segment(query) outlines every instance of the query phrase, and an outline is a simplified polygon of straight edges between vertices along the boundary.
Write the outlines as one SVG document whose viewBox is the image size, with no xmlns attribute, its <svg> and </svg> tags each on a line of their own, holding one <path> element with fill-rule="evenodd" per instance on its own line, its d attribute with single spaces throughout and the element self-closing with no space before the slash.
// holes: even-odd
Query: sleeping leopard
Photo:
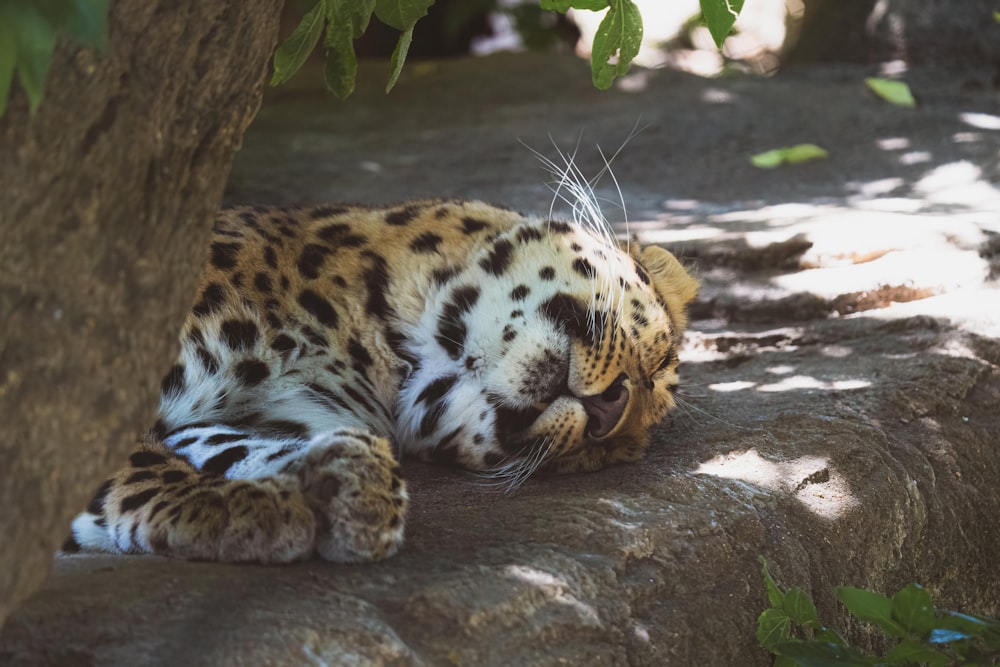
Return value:
<svg viewBox="0 0 1000 667">
<path fill-rule="evenodd" d="M 698 284 L 672 254 L 659 247 L 620 243 L 601 225 L 529 217 L 477 201 L 428 200 L 381 209 L 354 206 L 246 207 L 223 210 L 215 224 L 209 262 L 180 338 L 180 355 L 162 382 L 159 418 L 123 467 L 102 485 L 85 511 L 74 520 L 64 551 L 93 550 L 229 562 L 285 563 L 315 556 L 338 562 L 373 562 L 395 554 L 402 545 L 408 498 L 398 461 L 404 455 L 461 466 L 515 486 L 535 472 L 590 471 L 639 458 L 648 447 L 649 433 L 674 404 L 679 346 Z"/>
</svg>

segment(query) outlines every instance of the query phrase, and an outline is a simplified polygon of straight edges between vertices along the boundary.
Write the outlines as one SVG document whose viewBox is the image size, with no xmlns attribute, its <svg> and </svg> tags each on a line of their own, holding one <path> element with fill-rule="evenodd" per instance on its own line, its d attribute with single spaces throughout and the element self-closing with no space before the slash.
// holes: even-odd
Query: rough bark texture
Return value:
<svg viewBox="0 0 1000 667">
<path fill-rule="evenodd" d="M 996 25 L 993 18 L 996 3 L 986 0 L 804 0 L 805 10 L 797 42 L 788 58 L 788 62 L 881 62 L 891 60 L 904 60 L 913 64 L 969 66 L 996 72 L 1000 66 L 1000 41 L 996 37 Z"/>
<path fill-rule="evenodd" d="M 110 468 L 118 463 L 153 413 L 157 384 L 175 349 L 175 333 L 192 297 L 192 290 L 205 255 L 205 239 L 236 149 L 258 106 L 269 53 L 274 46 L 280 1 L 264 0 L 234 3 L 223 0 L 122 0 L 111 4 L 109 53 L 104 56 L 65 46 L 58 51 L 38 115 L 30 119 L 24 96 L 17 93 L 0 125 L 0 319 L 3 329 L 0 358 L 0 452 L 3 476 L 0 492 L 0 620 L 38 585 L 50 567 L 52 552 L 67 533 L 68 523 Z"/>
<path fill-rule="evenodd" d="M 516 139 L 552 155 L 549 136 L 570 151 L 585 131 L 576 159 L 587 176 L 603 167 L 594 142 L 612 154 L 640 116 L 644 127 L 612 164 L 629 210 L 630 231 L 646 241 L 667 242 L 696 264 L 704 283 L 681 362 L 683 405 L 660 430 L 645 461 L 590 474 L 536 480 L 508 496 L 452 469 L 405 464 L 413 501 L 403 553 L 377 566 L 338 566 L 316 561 L 286 567 L 226 566 L 142 557 L 73 556 L 59 559 L 52 578 L 12 616 L 0 637 L 0 663 L 7 665 L 456 665 L 771 665 L 754 638 L 755 620 L 767 602 L 756 556 L 765 555 L 782 584 L 802 586 L 815 595 L 823 618 L 863 645 L 872 643 L 865 628 L 849 625 L 831 590 L 842 583 L 891 593 L 911 581 L 923 583 L 942 607 L 1000 615 L 996 517 L 1000 515 L 1000 346 L 998 133 L 987 129 L 996 99 L 954 73 L 911 71 L 909 81 L 924 102 L 919 110 L 895 109 L 866 93 L 863 67 L 810 67 L 768 78 L 697 79 L 659 71 L 635 76 L 631 92 L 592 90 L 586 63 L 524 55 L 411 67 L 389 97 L 382 92 L 384 70 L 362 67 L 357 96 L 342 106 L 296 79 L 262 110 L 234 167 L 228 199 L 245 202 L 390 201 L 429 195 L 478 197 L 526 210 L 548 212 L 546 174 Z M 830 149 L 828 160 L 771 170 L 754 169 L 747 158 L 755 152 L 808 140 Z M 597 186 L 602 201 L 618 199 L 613 182 Z"/>
</svg>

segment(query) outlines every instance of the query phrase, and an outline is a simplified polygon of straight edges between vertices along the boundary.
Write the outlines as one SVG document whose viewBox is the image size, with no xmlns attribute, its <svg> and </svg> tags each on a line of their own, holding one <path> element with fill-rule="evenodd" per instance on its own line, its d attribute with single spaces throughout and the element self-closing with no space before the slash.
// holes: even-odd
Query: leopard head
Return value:
<svg viewBox="0 0 1000 667">
<path fill-rule="evenodd" d="M 678 381 L 677 352 L 687 320 L 686 309 L 699 286 L 672 254 L 662 248 L 620 244 L 578 224 L 536 221 L 519 225 L 493 238 L 470 264 L 433 295 L 417 332 L 413 353 L 422 361 L 403 388 L 402 432 L 398 436 L 406 451 L 477 470 L 514 486 L 538 469 L 559 472 L 594 470 L 613 463 L 638 459 L 648 447 L 650 430 L 673 406 Z"/>
</svg>

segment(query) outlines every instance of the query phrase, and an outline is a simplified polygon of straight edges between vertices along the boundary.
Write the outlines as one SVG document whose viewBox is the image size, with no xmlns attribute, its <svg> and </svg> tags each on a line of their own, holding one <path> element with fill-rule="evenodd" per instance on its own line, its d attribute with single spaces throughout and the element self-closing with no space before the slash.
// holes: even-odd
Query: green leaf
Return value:
<svg viewBox="0 0 1000 667">
<path fill-rule="evenodd" d="M 274 72 L 271 82 L 272 86 L 285 82 L 300 68 L 316 45 L 322 33 L 325 19 L 324 4 L 323 0 L 319 0 L 316 4 L 303 18 L 288 39 L 279 46 L 275 52 L 274 59 Z"/>
<path fill-rule="evenodd" d="M 994 11 L 993 13 L 993 17 L 996 22 L 1000 24 L 1000 11 Z"/>
<path fill-rule="evenodd" d="M 354 90 L 357 68 L 357 61 L 353 46 L 353 29 L 349 22 L 339 22 L 337 23 L 328 23 L 325 42 L 326 48 L 326 60 L 324 76 L 325 84 L 329 91 L 342 101 L 346 99 Z"/>
<path fill-rule="evenodd" d="M 0 8 L 0 117 L 4 116 L 17 60 L 17 52 L 14 31 L 2 8 Z"/>
<path fill-rule="evenodd" d="M 387 94 L 391 90 L 399 78 L 413 35 L 413 26 L 412 26 L 401 34 L 391 58 L 391 72 L 385 89 Z"/>
<path fill-rule="evenodd" d="M 892 616 L 892 601 L 887 597 L 861 589 L 850 587 L 837 587 L 836 592 L 837 596 L 852 614 L 860 620 L 874 624 L 888 634 L 897 637 L 906 637 L 906 632 Z"/>
<path fill-rule="evenodd" d="M 30 5 L 13 4 L 7 6 L 8 16 L 13 18 L 14 33 L 17 51 L 17 67 L 19 80 L 28 96 L 30 111 L 34 114 L 42 98 L 47 73 L 51 63 L 56 42 L 56 32 L 54 26 L 45 18 L 40 9 Z"/>
<path fill-rule="evenodd" d="M 60 25 L 70 37 L 84 44 L 91 45 L 102 51 L 107 47 L 107 20 L 109 4 L 109 0 L 73 0 Z"/>
<path fill-rule="evenodd" d="M 826 150 L 813 144 L 800 144 L 795 146 L 775 149 L 751 156 L 751 163 L 758 168 L 774 168 L 784 164 L 792 164 L 829 157 Z"/>
<path fill-rule="evenodd" d="M 758 627 L 756 633 L 757 642 L 764 648 L 773 651 L 774 646 L 789 639 L 791 628 L 791 619 L 779 609 L 770 608 L 762 612 L 758 618 Z"/>
<path fill-rule="evenodd" d="M 787 592 L 782 603 L 781 608 L 791 619 L 807 628 L 818 629 L 823 626 L 818 616 L 816 608 L 810 596 L 797 587 L 792 587 Z"/>
<path fill-rule="evenodd" d="M 886 79 L 869 77 L 864 80 L 867 87 L 880 97 L 894 105 L 912 108 L 916 106 L 916 102 L 907 84 L 903 82 Z"/>
<path fill-rule="evenodd" d="M 716 45 L 720 48 L 731 30 L 744 4 L 744 0 L 700 0 L 700 5 L 703 17 Z"/>
<path fill-rule="evenodd" d="M 768 568 L 766 559 L 762 556 L 757 557 L 762 567 L 762 573 L 767 590 L 770 604 L 775 608 L 780 608 L 782 604 L 785 595 L 778 586 L 770 574 Z"/>
<path fill-rule="evenodd" d="M 847 647 L 848 645 L 844 639 L 837 631 L 830 628 L 824 628 L 817 634 L 814 640 L 837 645 L 843 647 Z"/>
<path fill-rule="evenodd" d="M 641 42 L 643 31 L 641 14 L 632 0 L 612 0 L 611 7 L 600 24 L 594 38 L 592 50 L 592 78 L 594 86 L 601 90 L 609 88 L 613 79 L 626 73 L 631 62 L 638 53 Z M 612 65 L 609 61 L 617 54 L 617 63 Z"/>
<path fill-rule="evenodd" d="M 930 595 L 920 586 L 916 584 L 910 584 L 895 594 L 892 599 L 892 617 L 906 630 L 914 635 L 923 636 L 927 634 L 934 625 L 936 620 Z"/>
<path fill-rule="evenodd" d="M 609 0 L 540 0 L 540 5 L 541 9 L 549 11 L 556 11 L 564 13 L 571 8 L 584 10 L 599 11 L 609 7 Z"/>
<path fill-rule="evenodd" d="M 950 658 L 945 654 L 941 653 L 922 642 L 914 640 L 907 639 L 901 641 L 886 654 L 885 661 L 888 665 L 899 665 L 924 664 L 934 667 L 945 667 L 951 663 Z"/>
<path fill-rule="evenodd" d="M 349 10 L 347 19 L 352 23 L 352 32 L 354 39 L 361 37 L 367 29 L 376 5 L 376 0 L 354 0 L 348 2 L 346 6 Z"/>
<path fill-rule="evenodd" d="M 434 4 L 434 0 L 376 0 L 374 12 L 381 22 L 400 31 L 406 31 L 416 23 L 421 17 L 425 16 L 429 7 Z"/>
</svg>

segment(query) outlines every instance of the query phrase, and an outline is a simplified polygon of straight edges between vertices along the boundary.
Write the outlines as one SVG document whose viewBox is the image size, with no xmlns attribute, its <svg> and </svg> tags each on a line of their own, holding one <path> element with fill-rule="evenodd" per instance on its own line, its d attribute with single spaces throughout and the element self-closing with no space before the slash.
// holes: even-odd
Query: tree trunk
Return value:
<svg viewBox="0 0 1000 667">
<path fill-rule="evenodd" d="M 275 44 L 281 0 L 119 0 L 111 4 L 109 53 L 102 55 L 64 45 L 57 52 L 41 106 L 35 118 L 28 117 L 26 97 L 17 91 L 0 126 L 0 320 L 0 536 L 0 621 L 42 581 L 73 515 L 83 507 L 105 474 L 123 460 L 136 435 L 151 424 L 160 379 L 175 353 L 175 335 L 190 304 L 203 260 L 212 215 L 220 202 L 231 160 L 259 104 L 269 56 Z"/>
<path fill-rule="evenodd" d="M 992 71 L 1000 65 L 1000 40 L 996 37 L 1000 28 L 993 19 L 993 11 L 998 8 L 992 0 L 804 0 L 804 14 L 797 40 L 788 57 L 789 62 L 845 61 L 862 62 L 878 62 L 902 60 L 915 64 L 966 66 Z"/>
</svg>

